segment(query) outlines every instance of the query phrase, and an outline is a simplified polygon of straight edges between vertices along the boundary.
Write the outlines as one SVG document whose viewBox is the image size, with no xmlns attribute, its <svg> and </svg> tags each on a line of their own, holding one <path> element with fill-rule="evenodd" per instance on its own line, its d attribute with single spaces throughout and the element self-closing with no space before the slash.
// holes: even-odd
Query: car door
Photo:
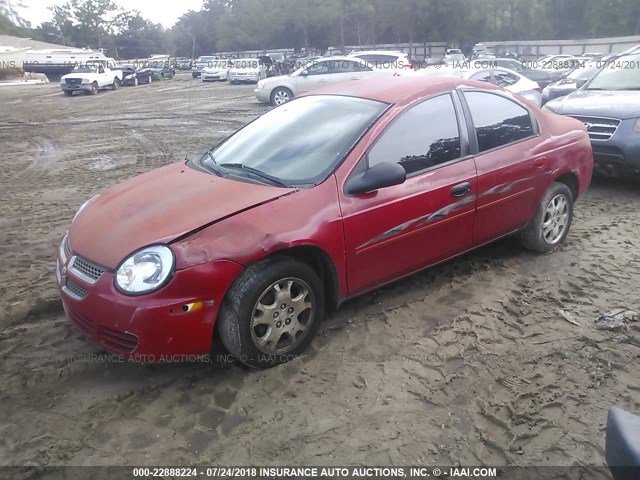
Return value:
<svg viewBox="0 0 640 480">
<path fill-rule="evenodd" d="M 330 67 L 330 60 L 324 60 L 322 61 L 315 61 L 301 74 L 296 78 L 296 86 L 299 95 L 321 87 L 325 86 L 329 83 Z"/>
<path fill-rule="evenodd" d="M 385 129 L 350 174 L 355 175 L 381 162 L 397 162 L 405 168 L 408 177 L 404 183 L 364 194 L 348 195 L 341 191 L 340 198 L 344 226 L 349 289 L 350 294 L 356 294 L 403 276 L 467 250 L 472 244 L 476 188 L 476 171 L 473 158 L 469 154 L 469 145 L 459 103 L 449 92 L 429 98 L 401 112 Z"/>
<path fill-rule="evenodd" d="M 478 176 L 477 214 L 474 230 L 474 244 L 479 245 L 514 231 L 524 226 L 532 216 L 538 202 L 536 193 L 539 189 L 547 172 L 547 162 L 545 156 L 536 154 L 538 145 L 538 128 L 533 116 L 527 107 L 496 92 L 473 90 L 463 90 L 461 96 L 467 117 L 472 127 L 471 144 L 472 151 L 476 152 L 475 162 Z"/>
</svg>

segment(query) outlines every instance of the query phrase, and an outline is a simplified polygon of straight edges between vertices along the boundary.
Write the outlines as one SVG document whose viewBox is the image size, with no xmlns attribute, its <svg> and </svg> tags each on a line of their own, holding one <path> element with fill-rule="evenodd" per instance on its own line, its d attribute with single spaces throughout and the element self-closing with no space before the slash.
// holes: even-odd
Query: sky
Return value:
<svg viewBox="0 0 640 480">
<path fill-rule="evenodd" d="M 143 18 L 148 19 L 155 23 L 159 23 L 166 27 L 172 27 L 180 16 L 190 10 L 199 10 L 202 4 L 202 0 L 181 0 L 177 1 L 169 0 L 115 0 L 115 2 L 127 10 L 138 10 Z M 51 18 L 51 13 L 47 8 L 56 4 L 60 5 L 65 2 L 53 0 L 21 0 L 25 8 L 17 9 L 22 17 L 29 22 L 35 27 Z"/>
</svg>

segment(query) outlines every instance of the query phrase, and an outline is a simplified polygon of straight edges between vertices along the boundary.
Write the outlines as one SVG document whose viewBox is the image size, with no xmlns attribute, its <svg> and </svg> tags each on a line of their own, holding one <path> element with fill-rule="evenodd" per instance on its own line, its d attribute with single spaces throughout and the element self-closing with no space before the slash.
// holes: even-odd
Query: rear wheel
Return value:
<svg viewBox="0 0 640 480">
<path fill-rule="evenodd" d="M 278 106 L 288 102 L 293 98 L 293 93 L 288 88 L 282 87 L 278 87 L 272 91 L 270 102 L 272 106 Z"/>
<path fill-rule="evenodd" d="M 572 221 L 574 200 L 570 189 L 562 183 L 554 182 L 548 189 L 539 205 L 533 218 L 529 224 L 520 234 L 521 243 L 528 249 L 539 252 L 548 252 L 562 243 L 568 234 Z"/>
<path fill-rule="evenodd" d="M 305 264 L 286 257 L 274 257 L 259 262 L 247 268 L 235 281 L 226 296 L 221 306 L 217 330 L 224 345 L 239 361 L 252 367 L 261 368 L 269 367 L 291 360 L 304 351 L 311 342 L 324 315 L 324 292 L 322 283 L 315 271 Z"/>
</svg>

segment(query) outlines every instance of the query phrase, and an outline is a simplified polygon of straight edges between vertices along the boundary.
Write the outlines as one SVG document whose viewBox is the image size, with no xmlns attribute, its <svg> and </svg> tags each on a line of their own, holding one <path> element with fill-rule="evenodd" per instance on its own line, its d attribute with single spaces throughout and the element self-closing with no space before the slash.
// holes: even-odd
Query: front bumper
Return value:
<svg viewBox="0 0 640 480">
<path fill-rule="evenodd" d="M 613 176 L 636 175 L 640 175 L 640 133 L 633 131 L 633 127 L 636 121 L 634 118 L 627 120 L 622 120 L 614 134 L 607 140 L 591 140 L 594 157 L 594 171 L 604 175 Z"/>
<path fill-rule="evenodd" d="M 92 83 L 75 84 L 71 84 L 61 83 L 60 86 L 63 92 L 64 91 L 84 91 L 86 92 L 91 91 L 92 87 Z"/>
<path fill-rule="evenodd" d="M 153 362 L 167 361 L 167 356 L 205 354 L 210 351 L 214 327 L 220 304 L 229 286 L 243 268 L 232 261 L 217 261 L 176 271 L 169 283 L 158 291 L 146 295 L 134 296 L 123 295 L 115 289 L 113 271 L 105 270 L 93 284 L 71 267 L 76 254 L 72 252 L 65 257 L 64 249 L 60 249 L 57 261 L 57 271 L 58 287 L 65 313 L 73 325 L 95 343 L 110 352 L 124 355 L 136 361 Z"/>
<path fill-rule="evenodd" d="M 135 84 L 136 77 L 127 77 L 123 79 L 121 83 L 124 86 L 134 86 Z"/>
<path fill-rule="evenodd" d="M 229 82 L 248 83 L 257 83 L 260 79 L 260 75 L 258 74 L 254 74 L 256 75 L 229 75 Z"/>
<path fill-rule="evenodd" d="M 215 81 L 226 80 L 227 76 L 226 74 L 222 73 L 218 73 L 212 74 L 202 73 L 201 76 L 201 80 L 204 81 Z"/>
<path fill-rule="evenodd" d="M 264 88 L 260 89 L 255 88 L 257 89 L 254 89 L 254 93 L 258 101 L 262 103 L 267 103 L 268 105 L 271 101 L 271 95 L 272 89 L 268 88 Z"/>
</svg>

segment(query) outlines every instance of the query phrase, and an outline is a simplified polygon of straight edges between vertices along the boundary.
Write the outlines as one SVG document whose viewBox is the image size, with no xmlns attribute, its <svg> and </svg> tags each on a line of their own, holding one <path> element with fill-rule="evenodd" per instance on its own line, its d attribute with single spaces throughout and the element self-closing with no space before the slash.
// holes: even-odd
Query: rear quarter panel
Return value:
<svg viewBox="0 0 640 480">
<path fill-rule="evenodd" d="M 547 177 L 547 187 L 560 176 L 570 172 L 575 174 L 578 180 L 578 195 L 584 193 L 589 186 L 592 178 L 594 160 L 590 140 L 585 126 L 579 121 L 570 117 L 558 115 L 554 113 L 536 109 L 536 115 L 539 121 L 541 142 L 538 148 L 540 154 L 544 154 L 549 159 L 546 167 Z M 540 200 L 544 194 L 545 188 L 539 195 Z"/>
</svg>

